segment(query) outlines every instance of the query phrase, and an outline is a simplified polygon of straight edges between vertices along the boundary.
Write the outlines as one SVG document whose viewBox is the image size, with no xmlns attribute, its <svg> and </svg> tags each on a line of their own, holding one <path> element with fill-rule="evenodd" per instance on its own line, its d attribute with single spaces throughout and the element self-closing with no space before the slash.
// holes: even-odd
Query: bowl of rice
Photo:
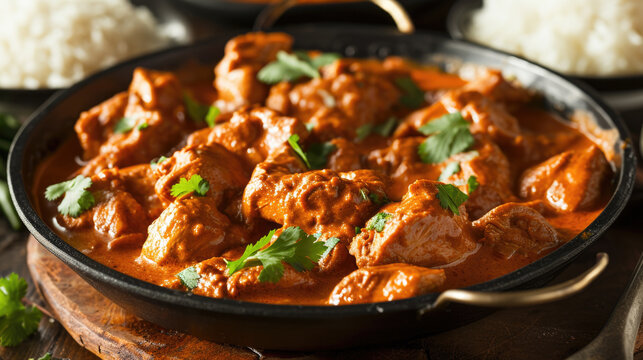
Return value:
<svg viewBox="0 0 643 360">
<path fill-rule="evenodd" d="M 643 104 L 643 20 L 643 1 L 637 0 L 538 0 L 459 0 L 451 8 L 447 21 L 447 27 L 451 37 L 467 40 L 530 59 L 554 70 L 587 83 L 603 93 L 608 101 L 614 106 L 621 109 Z"/>
<path fill-rule="evenodd" d="M 133 4 L 127 0 L 0 0 L 0 62 L 0 93 L 13 92 L 18 95 L 30 92 L 34 94 L 45 94 L 53 89 L 66 88 L 91 74 L 121 61 L 160 49 L 178 42 L 187 42 L 190 38 L 190 30 L 176 18 L 169 18 L 164 14 L 153 13 L 149 8 Z"/>
</svg>

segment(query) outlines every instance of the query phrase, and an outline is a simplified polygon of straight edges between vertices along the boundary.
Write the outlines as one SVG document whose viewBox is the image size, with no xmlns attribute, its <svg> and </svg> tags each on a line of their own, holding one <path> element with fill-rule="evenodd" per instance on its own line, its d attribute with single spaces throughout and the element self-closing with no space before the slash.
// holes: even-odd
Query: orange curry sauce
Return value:
<svg viewBox="0 0 643 360">
<path fill-rule="evenodd" d="M 208 77 L 192 77 L 137 69 L 129 90 L 80 115 L 75 134 L 39 165 L 32 193 L 42 218 L 65 240 L 92 259 L 131 276 L 166 287 L 185 290 L 175 275 L 187 267 L 196 266 L 202 278 L 195 294 L 260 302 L 292 304 L 343 304 L 397 299 L 487 281 L 529 264 L 577 235 L 599 215 L 611 193 L 610 183 L 613 173 L 601 150 L 569 122 L 541 109 L 528 91 L 503 79 L 499 72 L 487 69 L 468 81 L 397 58 L 382 61 L 341 59 L 320 69 L 321 78 L 265 85 L 257 80 L 257 71 L 275 59 L 278 50 L 290 51 L 291 39 L 284 34 L 249 34 L 230 40 L 223 60 L 216 66 L 214 87 Z M 284 278 L 275 284 L 257 282 L 258 269 L 250 268 L 232 277 L 226 276 L 222 258 L 233 260 L 268 231 L 284 226 L 299 226 L 309 234 L 322 233 L 321 239 L 337 236 L 341 241 L 317 268 L 300 274 L 287 266 Z M 426 138 L 417 128 L 449 112 L 461 112 L 476 142 L 469 149 L 435 165 L 420 160 L 417 149 Z M 47 201 L 43 195 L 47 186 L 73 178 L 80 173 L 91 178 L 96 205 L 76 218 L 57 213 L 59 201 Z M 459 160 L 461 169 L 444 180 L 468 194 L 466 180 L 473 174 L 480 185 L 460 207 L 460 216 L 440 206 L 436 193 L 437 180 L 448 163 Z M 308 170 L 285 141 L 291 134 L 298 134 L 305 149 L 314 143 L 331 142 L 335 147 L 322 170 Z M 200 103 L 217 105 L 222 112 L 213 128 L 190 120 L 184 105 L 185 91 Z M 175 199 L 168 192 L 172 184 L 197 173 L 211 183 L 207 196 Z M 413 110 L 400 104 L 398 99 L 405 94 L 394 82 L 404 76 L 426 92 L 425 102 Z M 384 136 L 375 132 L 358 140 L 357 129 L 366 124 L 381 125 L 392 117 L 398 118 L 395 131 Z M 125 115 L 147 123 L 148 128 L 116 134 L 112 128 Z M 368 220 L 381 211 L 393 214 L 382 232 L 365 229 Z M 389 198 L 390 204 L 375 204 L 358 196 L 360 188 Z M 162 155 L 169 158 L 154 168 L 148 164 Z"/>
</svg>

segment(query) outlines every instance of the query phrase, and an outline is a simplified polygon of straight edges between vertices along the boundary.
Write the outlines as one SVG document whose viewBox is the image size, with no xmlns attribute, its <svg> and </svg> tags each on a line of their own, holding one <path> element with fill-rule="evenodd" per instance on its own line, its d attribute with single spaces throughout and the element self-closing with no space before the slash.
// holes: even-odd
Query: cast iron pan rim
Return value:
<svg viewBox="0 0 643 360">
<path fill-rule="evenodd" d="M 25 146 L 34 128 L 44 119 L 46 114 L 63 100 L 97 78 L 152 57 L 206 44 L 213 39 L 207 39 L 197 43 L 164 50 L 125 62 L 95 74 L 65 90 L 56 94 L 38 109 L 20 130 L 11 146 L 8 164 L 9 175 L 8 180 L 13 200 L 19 215 L 29 230 L 42 245 L 55 255 L 91 279 L 96 279 L 109 285 L 151 300 L 194 310 L 201 310 L 256 317 L 313 318 L 339 318 L 349 315 L 363 315 L 371 313 L 390 313 L 419 309 L 433 303 L 438 294 L 429 294 L 408 299 L 389 302 L 340 306 L 314 306 L 265 304 L 226 299 L 217 299 L 188 294 L 154 285 L 121 273 L 93 260 L 68 244 L 55 234 L 40 218 L 32 206 L 22 178 L 22 166 L 25 156 Z M 460 43 L 466 47 L 472 47 L 479 51 L 493 53 L 497 56 L 509 56 L 525 62 L 536 70 L 547 73 L 547 77 L 555 81 L 568 81 L 582 90 L 614 124 L 619 133 L 619 139 L 625 142 L 620 174 L 615 191 L 604 211 L 587 227 L 584 233 L 588 234 L 584 239 L 579 235 L 552 253 L 520 269 L 496 279 L 466 288 L 471 290 L 488 291 L 499 291 L 515 287 L 541 276 L 574 258 L 602 234 L 624 208 L 633 188 L 636 161 L 628 131 L 619 116 L 604 103 L 592 89 L 557 73 L 524 59 L 464 41 L 454 40 L 428 32 L 422 32 L 407 36 L 422 38 L 432 38 L 440 42 Z M 335 28 L 345 31 L 367 31 L 372 34 L 375 28 L 381 33 L 387 31 L 378 27 L 357 27 L 347 26 Z M 229 37 L 242 32 L 222 33 L 214 38 Z"/>
</svg>

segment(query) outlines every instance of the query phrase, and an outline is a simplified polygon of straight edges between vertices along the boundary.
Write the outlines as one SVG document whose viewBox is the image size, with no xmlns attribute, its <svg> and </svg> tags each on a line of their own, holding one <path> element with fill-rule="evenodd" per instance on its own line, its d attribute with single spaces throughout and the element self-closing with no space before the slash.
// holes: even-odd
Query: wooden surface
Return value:
<svg viewBox="0 0 643 360">
<path fill-rule="evenodd" d="M 593 264 L 595 252 L 604 251 L 610 253 L 610 264 L 603 275 L 582 294 L 557 303 L 520 309 L 500 310 L 485 318 L 469 325 L 441 334 L 386 348 L 357 349 L 332 353 L 304 354 L 286 354 L 214 344 L 172 331 L 162 329 L 126 313 L 94 290 L 64 265 L 35 242 L 29 243 L 29 262 L 32 269 L 39 269 L 33 278 L 39 286 L 44 298 L 56 304 L 51 311 L 73 335 L 66 334 L 58 321 L 43 320 L 38 334 L 16 348 L 0 349 L 0 359 L 23 359 L 50 351 L 56 356 L 74 359 L 97 359 L 91 352 L 105 358 L 133 359 L 146 358 L 181 358 L 179 354 L 190 358 L 275 359 L 284 357 L 299 359 L 365 358 L 373 359 L 542 359 L 544 354 L 549 359 L 563 359 L 589 342 L 599 331 L 624 288 L 639 255 L 643 250 L 642 232 L 636 229 L 636 215 L 641 209 L 630 209 L 626 217 L 557 277 L 553 283 L 572 277 Z M 0 259 L 16 263 L 25 259 L 25 234 L 17 234 L 5 249 L 0 248 Z M 7 267 L 4 261 L 0 260 L 0 271 L 5 274 L 9 268 L 26 276 L 24 265 L 19 267 Z M 640 333 L 635 358 L 643 360 L 643 337 Z M 39 302 L 39 295 L 30 287 L 29 298 Z M 74 339 L 82 345 L 75 345 Z"/>
</svg>

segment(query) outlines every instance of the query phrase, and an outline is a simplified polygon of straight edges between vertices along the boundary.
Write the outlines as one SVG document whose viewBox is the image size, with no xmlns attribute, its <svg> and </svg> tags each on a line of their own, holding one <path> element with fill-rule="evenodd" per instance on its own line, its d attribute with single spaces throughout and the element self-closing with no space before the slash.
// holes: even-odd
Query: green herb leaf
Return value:
<svg viewBox="0 0 643 360">
<path fill-rule="evenodd" d="M 289 55 L 286 51 L 281 51 L 277 53 L 277 60 L 270 63 L 265 66 L 258 72 L 257 77 L 260 81 L 269 84 L 273 84 L 284 81 L 295 81 L 302 77 L 319 78 L 320 76 L 318 69 L 322 66 L 332 63 L 339 58 L 339 55 L 329 53 L 320 55 L 312 59 L 304 52 L 299 51 Z"/>
<path fill-rule="evenodd" d="M 438 192 L 437 196 L 439 200 L 440 204 L 442 208 L 451 210 L 455 215 L 460 215 L 458 208 L 462 204 L 468 199 L 468 196 L 457 188 L 457 187 L 451 184 L 437 184 Z"/>
<path fill-rule="evenodd" d="M 315 128 L 315 124 L 313 123 L 306 123 L 305 126 L 308 132 L 310 132 Z"/>
<path fill-rule="evenodd" d="M 378 232 L 382 232 L 385 226 L 388 221 L 392 216 L 392 214 L 384 212 L 381 212 L 377 214 L 367 222 L 366 227 L 367 230 L 374 230 Z"/>
<path fill-rule="evenodd" d="M 157 159 L 155 159 L 150 162 L 150 167 L 151 165 L 152 169 L 156 169 L 158 167 L 158 163 L 159 164 L 168 159 L 168 158 L 164 156 L 161 156 Z"/>
<path fill-rule="evenodd" d="M 340 241 L 340 239 L 336 237 L 331 237 L 324 242 L 326 249 L 322 255 L 321 255 L 320 259 L 324 259 L 333 249 Z"/>
<path fill-rule="evenodd" d="M 4 113 L 0 113 L 0 135 L 6 139 L 11 140 L 16 134 L 21 125 L 19 121 L 15 117 L 10 114 Z"/>
<path fill-rule="evenodd" d="M 370 200 L 368 196 L 368 191 L 364 189 L 360 189 L 360 194 L 362 198 L 364 201 L 368 201 Z"/>
<path fill-rule="evenodd" d="M 145 122 L 141 123 L 141 124 L 137 126 L 137 130 L 141 131 L 142 130 L 147 129 L 149 126 L 150 125 L 146 122 Z"/>
<path fill-rule="evenodd" d="M 180 198 L 194 192 L 198 196 L 205 196 L 210 186 L 208 182 L 199 175 L 197 174 L 191 176 L 189 180 L 184 178 L 180 178 L 179 183 L 173 185 L 171 189 L 171 195 L 176 198 Z"/>
<path fill-rule="evenodd" d="M 26 295 L 27 287 L 26 281 L 13 272 L 9 276 L 0 279 L 0 345 L 5 346 L 13 346 L 17 345 L 38 329 L 38 325 L 43 314 L 35 307 L 26 308 L 22 303 L 22 298 Z"/>
<path fill-rule="evenodd" d="M 95 204 L 95 200 L 92 194 L 87 190 L 92 184 L 91 179 L 82 175 L 79 175 L 71 180 L 48 186 L 45 193 L 45 198 L 50 201 L 55 200 L 64 195 L 63 199 L 59 205 L 58 210 L 61 214 L 74 217 L 78 217 L 83 212 L 89 209 Z"/>
<path fill-rule="evenodd" d="M 205 122 L 209 127 L 213 127 L 218 116 L 221 111 L 215 106 L 213 106 L 202 104 L 196 101 L 187 91 L 184 95 L 184 101 L 188 115 L 193 121 L 198 123 Z"/>
<path fill-rule="evenodd" d="M 295 152 L 302 160 L 310 170 L 311 164 L 309 160 L 304 152 L 300 146 L 298 142 L 300 138 L 298 134 L 293 134 L 288 138 L 288 142 L 291 147 Z"/>
<path fill-rule="evenodd" d="M 370 135 L 373 129 L 373 125 L 369 123 L 361 126 L 356 129 L 356 140 L 358 141 L 362 141 Z"/>
<path fill-rule="evenodd" d="M 477 177 L 472 175 L 468 178 L 467 183 L 467 190 L 468 194 L 470 194 L 476 190 L 479 186 L 480 185 L 477 180 Z"/>
<path fill-rule="evenodd" d="M 197 272 L 194 266 L 190 266 L 177 274 L 176 275 L 184 286 L 190 290 L 192 290 L 197 287 L 200 279 L 200 275 Z"/>
<path fill-rule="evenodd" d="M 309 146 L 307 151 L 306 156 L 310 163 L 311 169 L 323 169 L 326 165 L 329 157 L 337 148 L 335 145 L 329 142 L 325 142 L 323 143 L 314 143 Z"/>
<path fill-rule="evenodd" d="M 55 357 L 53 357 L 51 353 L 46 353 L 46 354 L 38 358 L 37 360 L 63 360 L 63 359 Z M 29 360 L 34 360 L 34 358 L 29 358 Z"/>
<path fill-rule="evenodd" d="M 284 269 L 282 262 L 286 262 L 298 271 L 304 271 L 312 269 L 322 257 L 329 252 L 338 243 L 333 240 L 318 241 L 316 235 L 308 235 L 300 227 L 289 227 L 284 229 L 277 239 L 267 247 L 274 235 L 274 229 L 256 243 L 248 245 L 240 258 L 233 261 L 226 261 L 229 276 L 245 268 L 262 265 L 263 268 L 258 278 L 260 282 L 277 282 L 283 277 Z"/>
<path fill-rule="evenodd" d="M 418 153 L 422 161 L 426 163 L 439 163 L 447 159 L 453 155 L 464 151 L 474 144 L 474 139 L 469 129 L 468 123 L 464 120 L 459 112 L 448 114 L 436 119 L 432 120 L 418 129 L 422 133 L 426 135 L 431 135 L 418 147 Z"/>
<path fill-rule="evenodd" d="M 216 122 L 216 120 L 220 114 L 220 110 L 218 107 L 214 106 L 210 106 L 207 113 L 205 117 L 205 121 L 208 125 L 211 128 L 215 126 Z"/>
<path fill-rule="evenodd" d="M 129 117 L 125 116 L 120 119 L 114 126 L 113 131 L 116 134 L 123 134 L 128 132 L 132 130 L 136 124 L 136 119 L 132 117 Z"/>
<path fill-rule="evenodd" d="M 448 178 L 454 174 L 458 173 L 461 169 L 460 162 L 454 161 L 449 163 L 448 163 L 441 173 L 438 179 L 438 181 L 443 182 L 445 182 Z"/>
<path fill-rule="evenodd" d="M 420 107 L 424 102 L 424 93 L 415 83 L 410 77 L 402 77 L 395 79 L 395 83 L 399 89 L 401 89 L 403 93 L 399 99 L 399 102 L 406 107 L 411 109 L 415 109 Z"/>
<path fill-rule="evenodd" d="M 395 117 L 391 117 L 385 122 L 377 125 L 373 128 L 373 132 L 374 132 L 384 137 L 386 137 L 390 136 L 395 129 L 397 125 L 398 119 Z"/>
<path fill-rule="evenodd" d="M 380 206 L 383 205 L 387 204 L 391 201 L 390 200 L 386 195 L 380 196 L 379 194 L 375 193 L 369 193 L 368 197 L 373 203 Z"/>
<path fill-rule="evenodd" d="M 361 232 L 361 228 L 357 226 L 355 228 L 355 235 L 359 235 Z"/>
</svg>

